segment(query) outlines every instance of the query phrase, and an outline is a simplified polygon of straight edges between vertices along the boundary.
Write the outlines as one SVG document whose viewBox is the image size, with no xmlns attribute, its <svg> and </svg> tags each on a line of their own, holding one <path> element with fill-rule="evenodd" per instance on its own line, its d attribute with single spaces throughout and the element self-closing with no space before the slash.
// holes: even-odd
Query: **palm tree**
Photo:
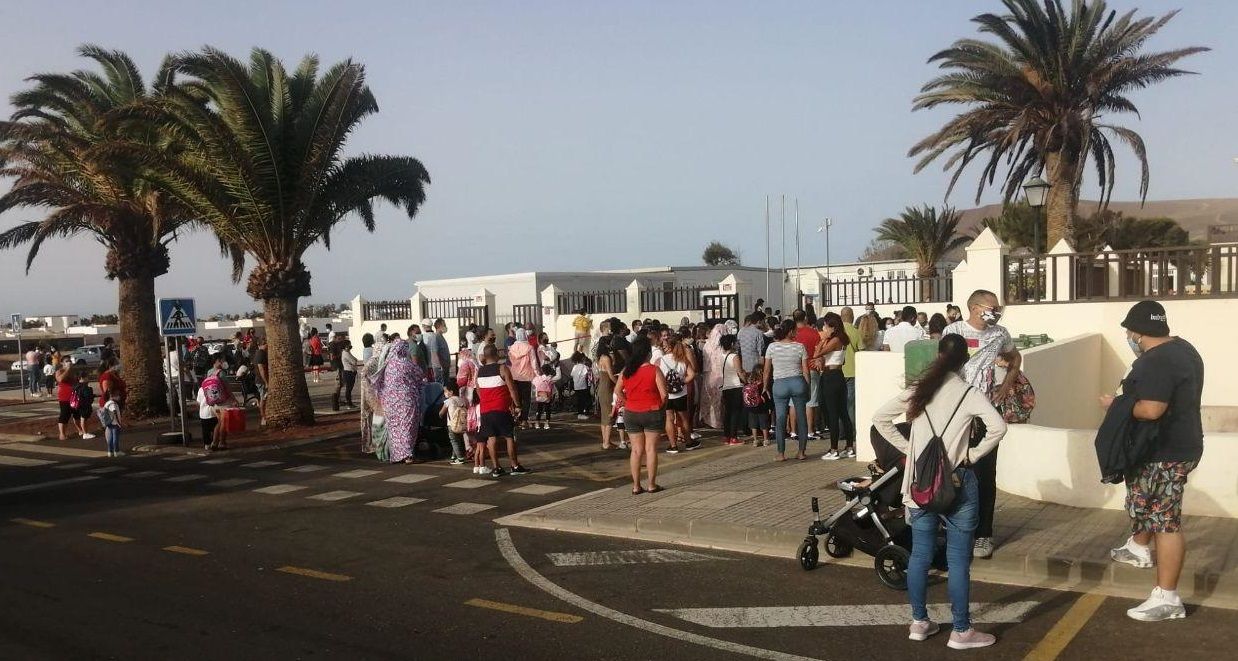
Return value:
<svg viewBox="0 0 1238 661">
<path fill-rule="evenodd" d="M 217 49 L 205 48 L 201 52 L 172 55 L 169 66 L 178 77 L 164 101 L 154 105 L 143 115 L 160 123 L 186 143 L 183 157 L 163 160 L 156 154 L 146 154 L 151 174 L 162 187 L 200 216 L 235 254 L 243 253 L 256 262 L 247 281 L 247 292 L 262 303 L 269 351 L 270 393 L 266 410 L 267 422 L 277 426 L 313 423 L 313 411 L 304 374 L 298 332 L 298 298 L 311 294 L 310 275 L 303 262 L 305 252 L 320 241 L 329 249 L 331 230 L 354 213 L 368 231 L 374 231 L 374 200 L 378 197 L 404 209 L 411 219 L 424 200 L 429 177 L 423 165 L 413 157 L 364 155 L 345 159 L 340 155 L 350 131 L 378 108 L 361 65 L 347 59 L 320 75 L 317 57 L 307 55 L 290 76 L 281 61 L 262 49 L 253 49 L 248 67 Z"/>
<path fill-rule="evenodd" d="M 1033 249 L 1033 242 L 1040 241 L 1034 249 L 1037 254 L 1044 254 L 1047 250 L 1045 224 L 1045 219 L 1038 209 L 1030 207 L 1026 202 L 1015 202 L 1003 205 L 1000 215 L 993 217 L 986 217 L 971 231 L 971 238 L 975 238 L 986 228 L 991 229 L 1009 248 L 1024 248 Z"/>
<path fill-rule="evenodd" d="M 957 228 L 962 216 L 953 208 L 947 206 L 939 213 L 935 207 L 926 205 L 922 207 L 907 207 L 898 218 L 887 218 L 875 229 L 877 240 L 901 246 L 907 255 L 917 263 L 917 277 L 922 278 L 922 297 L 926 300 L 933 298 L 934 283 L 931 279 L 939 275 L 937 264 L 949 254 L 970 242 L 971 238 L 959 234 Z"/>
<path fill-rule="evenodd" d="M 83 234 L 92 236 L 106 248 L 105 274 L 119 283 L 120 356 L 129 386 L 128 410 L 138 417 L 167 412 L 166 386 L 156 313 L 154 281 L 169 270 L 168 244 L 192 219 L 185 209 L 142 178 L 138 168 L 115 149 L 121 143 L 143 143 L 168 152 L 172 147 L 166 136 L 143 125 L 118 125 L 108 120 L 109 114 L 162 94 L 164 87 L 158 82 L 148 90 L 132 60 L 123 53 L 85 44 L 77 52 L 99 64 L 103 72 L 77 71 L 70 74 L 38 74 L 29 79 L 35 85 L 11 97 L 16 109 L 8 122 L 0 122 L 0 176 L 14 178 L 13 188 L 0 198 L 0 212 L 18 208 L 37 208 L 43 219 L 24 222 L 0 234 L 0 250 L 28 244 L 27 272 L 45 241 Z"/>
<path fill-rule="evenodd" d="M 1102 0 L 1074 0 L 1068 13 L 1060 0 L 1002 0 L 1009 13 L 1005 15 L 986 13 L 973 18 L 981 33 L 995 36 L 998 43 L 964 38 L 928 59 L 948 72 L 926 83 L 913 103 L 915 111 L 950 104 L 971 106 L 914 146 L 908 155 L 921 157 L 915 168 L 916 172 L 949 151 L 943 169 L 954 171 L 946 196 L 972 160 L 985 161 L 977 191 L 977 204 L 986 185 L 992 185 L 1004 160 L 1008 166 L 1002 186 L 1005 201 L 1013 200 L 1025 179 L 1041 171 L 1051 185 L 1047 199 L 1048 246 L 1071 234 L 1083 171 L 1091 158 L 1102 190 L 1100 205 L 1106 208 L 1114 183 L 1115 158 L 1111 139 L 1127 144 L 1142 164 L 1140 199 L 1146 199 L 1150 173 L 1144 143 L 1138 132 L 1101 121 L 1107 113 L 1139 112 L 1126 94 L 1187 72 L 1173 67 L 1178 60 L 1209 49 L 1190 47 L 1152 53 L 1140 52 L 1147 41 L 1176 15 L 1136 18 L 1134 10 L 1119 15 Z"/>
</svg>

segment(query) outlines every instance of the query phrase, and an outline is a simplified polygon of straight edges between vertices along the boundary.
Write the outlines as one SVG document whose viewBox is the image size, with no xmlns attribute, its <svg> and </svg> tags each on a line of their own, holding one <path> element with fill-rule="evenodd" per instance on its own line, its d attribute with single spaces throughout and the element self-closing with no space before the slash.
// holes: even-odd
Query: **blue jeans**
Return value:
<svg viewBox="0 0 1238 661">
<path fill-rule="evenodd" d="M 36 396 L 40 394 L 40 386 L 43 380 L 41 367 L 33 367 L 28 369 L 27 380 L 27 387 L 30 393 Z"/>
<path fill-rule="evenodd" d="M 119 452 L 120 450 L 119 446 L 120 428 L 115 425 L 108 425 L 105 430 L 105 436 L 108 452 Z"/>
<path fill-rule="evenodd" d="M 908 596 L 914 620 L 927 620 L 928 616 L 926 605 L 928 572 L 933 558 L 938 530 L 943 523 L 946 530 L 946 554 L 948 566 L 948 593 L 951 604 L 954 631 L 963 632 L 971 627 L 969 610 L 970 588 L 969 581 L 975 531 L 979 516 L 979 498 L 976 476 L 970 468 L 962 467 L 955 470 L 963 483 L 953 510 L 947 514 L 934 514 L 910 507 L 907 511 L 912 531 L 912 550 L 907 573 Z"/>
<path fill-rule="evenodd" d="M 778 453 L 785 454 L 785 446 L 786 426 L 789 403 L 794 405 L 796 418 L 799 452 L 804 453 L 806 448 L 808 428 L 807 423 L 806 408 L 809 391 L 808 385 L 801 375 L 776 379 L 772 383 L 772 392 L 776 417 L 775 434 Z"/>
</svg>

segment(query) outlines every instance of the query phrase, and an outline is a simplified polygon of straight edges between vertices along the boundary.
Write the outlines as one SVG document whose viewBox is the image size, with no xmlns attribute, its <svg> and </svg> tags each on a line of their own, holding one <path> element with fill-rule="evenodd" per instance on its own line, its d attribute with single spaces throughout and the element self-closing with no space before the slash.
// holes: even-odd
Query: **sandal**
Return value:
<svg viewBox="0 0 1238 661">
<path fill-rule="evenodd" d="M 664 491 L 664 490 L 665 489 L 660 486 L 655 486 L 646 490 L 649 493 L 656 493 Z"/>
<path fill-rule="evenodd" d="M 638 487 L 632 490 L 632 495 L 640 495 L 646 492 L 646 490 L 642 487 Z"/>
</svg>

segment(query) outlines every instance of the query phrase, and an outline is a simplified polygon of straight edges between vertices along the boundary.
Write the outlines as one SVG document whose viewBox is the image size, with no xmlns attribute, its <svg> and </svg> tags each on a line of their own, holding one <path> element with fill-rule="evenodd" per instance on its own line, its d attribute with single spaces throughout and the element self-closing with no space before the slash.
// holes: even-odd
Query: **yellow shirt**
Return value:
<svg viewBox="0 0 1238 661">
<path fill-rule="evenodd" d="M 591 331 L 593 323 L 589 317 L 585 315 L 578 315 L 573 322 L 573 326 L 578 334 L 587 334 Z"/>
</svg>

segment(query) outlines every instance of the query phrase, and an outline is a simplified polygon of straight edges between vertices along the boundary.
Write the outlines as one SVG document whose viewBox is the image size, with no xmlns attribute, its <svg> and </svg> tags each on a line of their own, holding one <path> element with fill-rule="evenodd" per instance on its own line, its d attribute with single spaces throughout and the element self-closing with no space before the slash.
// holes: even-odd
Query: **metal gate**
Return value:
<svg viewBox="0 0 1238 661">
<path fill-rule="evenodd" d="M 724 321 L 729 319 L 739 321 L 738 312 L 739 314 L 738 294 L 706 294 L 701 297 L 701 307 L 706 324 Z"/>
<path fill-rule="evenodd" d="M 527 328 L 529 324 L 536 324 L 540 330 L 542 323 L 542 310 L 540 304 L 523 304 L 512 306 L 512 321 L 521 324 L 522 327 Z"/>
<path fill-rule="evenodd" d="M 473 324 L 479 327 L 487 327 L 490 323 L 488 307 L 484 306 L 461 306 L 456 309 L 456 313 L 459 332 L 459 340 L 463 341 L 469 325 Z"/>
</svg>

